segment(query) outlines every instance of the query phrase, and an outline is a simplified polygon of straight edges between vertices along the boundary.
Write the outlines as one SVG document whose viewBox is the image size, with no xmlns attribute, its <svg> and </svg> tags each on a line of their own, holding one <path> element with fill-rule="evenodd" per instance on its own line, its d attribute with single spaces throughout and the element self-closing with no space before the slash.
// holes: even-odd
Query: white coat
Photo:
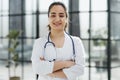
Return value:
<svg viewBox="0 0 120 80">
<path fill-rule="evenodd" d="M 71 60 L 73 57 L 73 47 L 72 42 L 69 36 L 67 35 L 69 34 L 64 33 L 65 35 L 65 40 L 64 44 L 62 48 L 56 48 L 51 44 L 49 42 L 44 50 L 44 46 L 48 40 L 46 35 L 46 37 L 36 39 L 34 44 L 32 54 L 32 58 L 31 56 L 33 71 L 36 73 L 34 74 L 39 74 L 39 78 L 39 80 L 42 80 L 42 79 L 40 79 L 40 77 L 42 78 L 45 75 L 53 72 L 54 60 L 53 62 L 49 62 L 53 60 L 53 59 L 60 60 Z M 77 77 L 83 74 L 84 73 L 85 59 L 85 55 L 84 57 L 85 53 L 84 48 L 82 42 L 79 37 L 72 36 L 73 42 L 74 40 L 75 50 L 75 56 L 76 54 L 75 61 L 76 65 L 73 66 L 69 68 L 64 68 L 63 71 L 66 76 L 67 76 L 67 79 L 58 78 L 50 79 L 45 79 L 48 80 L 76 80 L 76 76 Z M 45 59 L 45 61 L 41 60 L 40 61 L 40 57 L 44 57 Z"/>
</svg>

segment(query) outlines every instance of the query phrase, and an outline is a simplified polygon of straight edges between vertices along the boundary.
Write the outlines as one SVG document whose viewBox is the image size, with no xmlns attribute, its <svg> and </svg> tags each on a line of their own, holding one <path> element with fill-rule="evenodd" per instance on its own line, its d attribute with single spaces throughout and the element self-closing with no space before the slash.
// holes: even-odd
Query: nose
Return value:
<svg viewBox="0 0 120 80">
<path fill-rule="evenodd" d="M 56 16 L 55 20 L 58 21 L 60 20 L 60 17 L 58 16 Z"/>
</svg>

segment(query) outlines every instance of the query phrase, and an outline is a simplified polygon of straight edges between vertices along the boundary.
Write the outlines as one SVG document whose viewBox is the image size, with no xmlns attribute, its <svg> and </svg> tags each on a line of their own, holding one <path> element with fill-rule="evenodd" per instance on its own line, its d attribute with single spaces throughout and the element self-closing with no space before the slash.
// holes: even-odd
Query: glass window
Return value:
<svg viewBox="0 0 120 80">
<path fill-rule="evenodd" d="M 120 78 L 120 73 L 119 75 L 120 69 L 118 66 L 117 68 L 115 68 L 111 69 L 111 73 L 112 71 L 111 76 L 111 80 L 119 80 Z"/>
<path fill-rule="evenodd" d="M 92 13 L 92 21 L 91 25 L 92 31 L 91 29 L 92 37 L 95 38 L 107 38 L 107 13 L 105 12 L 98 12 L 96 13 Z"/>
<path fill-rule="evenodd" d="M 46 14 L 41 14 L 40 17 L 40 36 L 45 36 L 49 30 L 47 26 L 48 24 L 48 15 Z M 43 22 L 43 20 L 44 20 L 44 21 Z"/>
<path fill-rule="evenodd" d="M 107 70 L 102 68 L 92 68 L 91 71 L 92 75 L 91 73 L 91 80 L 97 80 L 95 79 L 101 80 L 105 80 L 103 79 L 107 80 Z"/>
<path fill-rule="evenodd" d="M 119 12 L 120 10 L 120 0 L 111 0 L 111 4 L 109 5 L 111 5 L 111 9 L 109 10 L 114 11 L 115 11 Z"/>
<path fill-rule="evenodd" d="M 114 40 L 111 42 L 111 51 L 110 49 L 111 53 L 111 57 L 112 63 L 112 67 L 116 67 L 120 66 L 120 62 L 119 64 L 120 60 L 120 41 Z"/>
<path fill-rule="evenodd" d="M 79 0 L 79 7 L 80 11 L 89 11 L 89 1 L 91 0 Z"/>
<path fill-rule="evenodd" d="M 68 4 L 69 0 L 51 0 L 53 1 L 49 0 L 39 0 L 40 5 L 39 3 L 40 7 L 40 9 L 39 7 L 40 11 L 46 11 L 47 13 L 49 5 L 53 2 L 55 1 L 59 1 L 63 2 L 66 6 L 68 9 Z"/>
<path fill-rule="evenodd" d="M 26 15 L 25 18 L 25 26 L 26 34 L 25 32 L 26 36 L 27 37 L 34 37 L 35 39 L 36 33 L 36 16 L 34 15 Z"/>
<path fill-rule="evenodd" d="M 88 29 L 89 31 L 89 13 L 80 13 L 80 34 L 82 35 L 79 35 L 83 38 L 89 38 Z"/>
<path fill-rule="evenodd" d="M 0 36 L 5 37 L 6 37 L 7 33 L 8 35 L 9 27 L 9 17 L 8 16 L 4 16 L 2 17 L 1 18 L 1 31 L 0 29 L 1 33 L 0 31 L 1 35 Z"/>
<path fill-rule="evenodd" d="M 0 39 L 0 56 L 1 54 L 0 59 L 7 59 L 8 57 L 8 50 L 7 52 L 8 44 L 8 39 Z M 6 61 L 6 63 L 7 63 L 7 62 Z"/>
<path fill-rule="evenodd" d="M 30 12 L 32 12 L 34 7 L 32 7 L 36 4 L 35 3 L 36 0 L 25 0 L 26 5 L 25 3 L 25 9 L 27 13 Z M 37 6 L 35 6 L 35 7 L 36 7 Z"/>
<path fill-rule="evenodd" d="M 91 0 L 91 7 L 93 11 L 94 11 L 107 10 L 107 0 Z"/>
<path fill-rule="evenodd" d="M 89 43 L 88 40 L 82 40 L 85 50 L 85 54 L 86 52 L 85 57 L 86 63 L 88 61 L 89 57 L 89 45 L 88 47 Z M 87 65 L 85 66 L 88 66 L 88 62 Z"/>
<path fill-rule="evenodd" d="M 7 15 L 8 15 L 9 11 L 9 0 L 1 0 L 1 9 L 2 7 L 1 11 L 2 9 L 2 14 Z"/>
<path fill-rule="evenodd" d="M 114 39 L 120 39 L 120 33 L 119 35 L 120 31 L 120 13 L 111 13 L 111 38 Z"/>
<path fill-rule="evenodd" d="M 1 17 L 2 7 L 2 0 L 0 0 L 0 15 Z"/>
<path fill-rule="evenodd" d="M 22 45 L 24 49 L 23 48 L 24 54 L 23 53 L 24 57 L 24 60 L 27 61 L 31 60 L 31 57 L 32 53 L 31 55 L 33 46 L 34 40 L 35 39 L 24 39 L 24 46 L 22 43 L 21 47 Z M 22 50 L 22 49 L 21 48 L 21 50 Z"/>
<path fill-rule="evenodd" d="M 4 66 L 6 66 L 6 61 L 4 61 L 0 60 L 0 79 L 7 80 L 9 80 L 7 76 L 8 76 L 8 69 Z M 2 56 L 1 53 L 0 55 Z"/>
</svg>

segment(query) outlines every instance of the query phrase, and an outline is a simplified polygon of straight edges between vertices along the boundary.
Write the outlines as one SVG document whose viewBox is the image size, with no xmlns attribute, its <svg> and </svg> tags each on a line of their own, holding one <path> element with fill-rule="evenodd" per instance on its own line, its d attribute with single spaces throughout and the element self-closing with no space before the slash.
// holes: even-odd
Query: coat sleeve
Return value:
<svg viewBox="0 0 120 80">
<path fill-rule="evenodd" d="M 32 63 L 32 67 L 35 74 L 45 75 L 46 74 L 52 73 L 54 64 L 54 62 L 44 61 L 45 60 L 40 60 L 40 57 L 43 57 L 44 53 L 43 49 L 44 51 L 43 45 L 44 47 L 43 40 L 42 39 L 38 39 L 36 40 L 35 41 L 33 47 L 31 59 Z"/>
<path fill-rule="evenodd" d="M 75 46 L 75 56 L 76 54 L 75 61 L 76 65 L 72 66 L 73 67 L 63 69 L 63 71 L 67 77 L 68 79 L 69 80 L 76 80 L 76 78 L 82 75 L 83 75 L 84 71 L 85 63 L 85 55 L 84 57 L 85 53 L 84 48 L 81 40 L 79 40 L 81 39 L 77 37 L 73 37 L 74 42 Z"/>
</svg>

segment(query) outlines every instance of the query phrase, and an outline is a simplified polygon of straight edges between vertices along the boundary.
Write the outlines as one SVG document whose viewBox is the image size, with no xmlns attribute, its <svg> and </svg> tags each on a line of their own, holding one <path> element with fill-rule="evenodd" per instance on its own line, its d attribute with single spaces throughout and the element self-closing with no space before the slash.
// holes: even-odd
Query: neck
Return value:
<svg viewBox="0 0 120 80">
<path fill-rule="evenodd" d="M 64 31 L 51 31 L 50 37 L 53 38 L 59 38 L 64 37 Z"/>
<path fill-rule="evenodd" d="M 64 32 L 65 31 L 51 31 L 50 37 L 52 41 L 55 45 L 55 47 L 61 48 L 62 47 L 63 47 L 65 39 Z"/>
</svg>

